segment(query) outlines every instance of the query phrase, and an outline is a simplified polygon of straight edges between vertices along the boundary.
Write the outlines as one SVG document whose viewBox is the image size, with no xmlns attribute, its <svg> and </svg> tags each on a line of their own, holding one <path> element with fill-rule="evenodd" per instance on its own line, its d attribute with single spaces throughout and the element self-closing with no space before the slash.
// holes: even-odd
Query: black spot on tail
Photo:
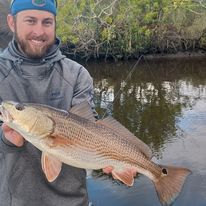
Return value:
<svg viewBox="0 0 206 206">
<path fill-rule="evenodd" d="M 162 171 L 163 174 L 167 175 L 168 174 L 167 169 L 163 168 Z"/>
</svg>

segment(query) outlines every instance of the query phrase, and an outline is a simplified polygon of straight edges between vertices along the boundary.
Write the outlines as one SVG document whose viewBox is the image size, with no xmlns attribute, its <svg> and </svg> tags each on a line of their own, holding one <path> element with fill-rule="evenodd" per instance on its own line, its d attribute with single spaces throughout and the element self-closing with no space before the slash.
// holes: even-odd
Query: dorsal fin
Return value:
<svg viewBox="0 0 206 206">
<path fill-rule="evenodd" d="M 95 119 L 93 111 L 90 104 L 86 101 L 84 101 L 72 107 L 69 112 L 70 112 L 77 115 L 89 120 L 94 122 L 95 121 L 97 120 Z"/>
<path fill-rule="evenodd" d="M 151 150 L 143 141 L 138 138 L 133 134 L 126 128 L 120 123 L 112 117 L 110 116 L 104 119 L 100 120 L 99 121 L 98 119 L 97 124 L 100 124 L 111 129 L 123 137 L 124 137 L 130 140 L 133 144 L 137 145 L 137 146 L 144 155 L 149 159 L 151 159 L 153 155 Z"/>
</svg>

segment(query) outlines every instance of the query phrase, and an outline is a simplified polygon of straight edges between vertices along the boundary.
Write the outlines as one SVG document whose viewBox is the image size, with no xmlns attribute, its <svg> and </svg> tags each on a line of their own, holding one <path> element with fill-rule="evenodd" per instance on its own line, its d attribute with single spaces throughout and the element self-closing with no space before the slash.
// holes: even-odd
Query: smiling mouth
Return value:
<svg viewBox="0 0 206 206">
<path fill-rule="evenodd" d="M 32 45 L 37 46 L 41 46 L 45 45 L 45 42 L 47 41 L 43 40 L 36 40 L 32 39 L 30 40 L 32 44 Z"/>
</svg>

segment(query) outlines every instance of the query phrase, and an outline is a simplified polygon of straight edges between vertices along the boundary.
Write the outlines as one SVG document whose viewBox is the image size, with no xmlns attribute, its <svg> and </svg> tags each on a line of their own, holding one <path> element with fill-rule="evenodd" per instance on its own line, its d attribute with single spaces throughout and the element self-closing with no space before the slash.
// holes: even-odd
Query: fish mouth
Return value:
<svg viewBox="0 0 206 206">
<path fill-rule="evenodd" d="M 13 119 L 11 115 L 3 106 L 4 105 L 0 105 L 0 120 L 6 123 L 8 123 L 12 121 Z"/>
</svg>

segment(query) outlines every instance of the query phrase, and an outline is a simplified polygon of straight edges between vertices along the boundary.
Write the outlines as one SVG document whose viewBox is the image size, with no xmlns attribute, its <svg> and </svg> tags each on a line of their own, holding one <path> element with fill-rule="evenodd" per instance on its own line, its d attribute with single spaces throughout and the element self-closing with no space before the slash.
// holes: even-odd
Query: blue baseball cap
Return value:
<svg viewBox="0 0 206 206">
<path fill-rule="evenodd" d="M 17 14 L 19 12 L 25 10 L 40 10 L 47 11 L 54 14 L 56 17 L 57 9 L 57 4 L 56 0 L 12 0 L 10 6 L 10 12 L 13 16 Z"/>
</svg>

